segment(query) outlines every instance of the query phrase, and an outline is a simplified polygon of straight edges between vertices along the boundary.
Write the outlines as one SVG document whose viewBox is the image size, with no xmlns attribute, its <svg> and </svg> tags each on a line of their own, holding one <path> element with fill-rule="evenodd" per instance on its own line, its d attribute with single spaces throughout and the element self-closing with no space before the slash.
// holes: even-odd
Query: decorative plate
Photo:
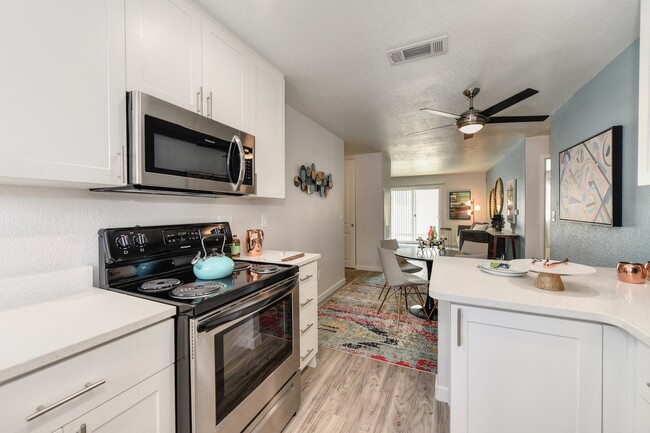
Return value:
<svg viewBox="0 0 650 433">
<path fill-rule="evenodd" d="M 595 273 L 596 269 L 590 266 L 570 262 L 566 264 L 559 264 L 553 267 L 548 268 L 543 266 L 543 262 L 539 261 L 532 263 L 532 259 L 518 259 L 510 261 L 520 266 L 526 266 L 530 271 L 570 276 L 571 275 L 582 275 Z"/>
<path fill-rule="evenodd" d="M 505 261 L 484 261 L 477 265 L 480 270 L 489 274 L 508 277 L 519 277 L 527 274 L 529 270 L 527 266 L 517 263 Z"/>
</svg>

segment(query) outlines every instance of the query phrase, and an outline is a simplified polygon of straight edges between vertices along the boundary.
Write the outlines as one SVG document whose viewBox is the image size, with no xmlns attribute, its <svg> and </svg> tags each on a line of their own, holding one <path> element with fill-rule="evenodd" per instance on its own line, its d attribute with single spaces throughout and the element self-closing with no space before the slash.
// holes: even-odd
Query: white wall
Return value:
<svg viewBox="0 0 650 433">
<path fill-rule="evenodd" d="M 394 177 L 391 181 L 393 186 L 405 186 L 438 185 L 440 188 L 440 201 L 439 205 L 440 213 L 440 227 L 447 227 L 452 229 L 452 238 L 455 243 L 458 225 L 466 225 L 471 224 L 471 220 L 450 220 L 448 203 L 449 197 L 449 192 L 467 190 L 471 191 L 471 196 L 475 201 L 475 205 L 479 205 L 481 209 L 475 214 L 475 222 L 489 222 L 489 218 L 487 214 L 487 200 L 485 195 L 486 187 L 486 173 L 465 173 L 463 174 L 453 174 L 407 177 Z"/>
<path fill-rule="evenodd" d="M 98 247 L 97 232 L 100 228 L 199 222 L 215 222 L 231 215 L 233 232 L 245 240 L 245 229 L 260 228 L 261 214 L 266 213 L 268 218 L 264 244 L 264 249 L 298 250 L 319 253 L 323 256 L 319 264 L 323 278 L 319 283 L 319 294 L 344 283 L 342 214 L 344 196 L 343 141 L 287 105 L 286 110 L 286 199 L 172 197 L 109 193 L 101 193 L 71 189 L 0 185 L 0 278 L 60 270 L 86 265 L 94 266 L 97 283 Z M 314 162 L 319 170 L 333 173 L 334 187 L 327 198 L 304 194 L 293 185 L 293 178 L 298 172 L 300 165 Z"/>
<path fill-rule="evenodd" d="M 355 159 L 356 197 L 356 269 L 364 270 L 381 271 L 377 249 L 380 240 L 384 239 L 384 232 L 385 228 L 384 221 L 385 210 L 384 205 L 384 183 L 388 178 L 384 176 L 385 167 L 390 167 L 385 156 L 381 153 L 368 153 L 370 154 L 352 155 L 346 156 L 345 159 Z"/>
<path fill-rule="evenodd" d="M 549 156 L 550 146 L 550 136 L 526 137 L 525 144 L 526 172 L 525 197 L 525 216 L 526 220 L 525 229 L 525 246 L 524 257 L 544 257 L 544 202 L 545 172 L 544 159 Z"/>
</svg>

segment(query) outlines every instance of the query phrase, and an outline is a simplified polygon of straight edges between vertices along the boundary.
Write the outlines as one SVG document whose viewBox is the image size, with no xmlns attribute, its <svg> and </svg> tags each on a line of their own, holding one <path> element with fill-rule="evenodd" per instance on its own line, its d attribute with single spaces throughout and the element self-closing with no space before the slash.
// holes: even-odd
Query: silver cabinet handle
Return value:
<svg viewBox="0 0 650 433">
<path fill-rule="evenodd" d="M 304 360 L 312 353 L 314 349 L 310 349 L 310 351 L 309 349 L 306 355 L 301 357 L 301 360 Z"/>
<path fill-rule="evenodd" d="M 202 86 L 201 86 L 196 94 L 197 96 L 197 113 L 202 114 L 203 108 L 203 90 Z"/>
<path fill-rule="evenodd" d="M 93 384 L 89 383 L 85 384 L 84 388 L 67 397 L 66 397 L 61 400 L 46 407 L 39 405 L 36 412 L 28 416 L 26 419 L 28 422 L 33 420 L 38 417 L 45 414 L 54 409 L 72 400 L 77 398 L 86 393 L 106 383 L 105 378 Z"/>
<path fill-rule="evenodd" d="M 461 325 L 462 317 L 461 310 L 459 307 L 457 310 L 457 346 L 460 347 L 461 345 Z"/>
<path fill-rule="evenodd" d="M 310 298 L 304 303 L 300 303 L 300 307 L 303 307 L 307 305 L 314 300 L 314 298 Z"/>
<path fill-rule="evenodd" d="M 650 387 L 650 382 L 649 382 L 645 384 L 648 385 L 646 386 Z"/>
<path fill-rule="evenodd" d="M 212 92 L 211 90 L 208 94 L 207 101 L 207 116 L 208 118 L 212 118 Z"/>
<path fill-rule="evenodd" d="M 85 423 L 81 425 L 79 431 L 76 433 L 87 433 L 86 425 Z"/>
<path fill-rule="evenodd" d="M 300 331 L 301 333 L 302 334 L 303 334 L 309 330 L 313 325 L 313 323 L 310 323 L 305 329 Z"/>
<path fill-rule="evenodd" d="M 313 274 L 310 274 L 308 275 L 304 278 L 300 279 L 300 283 L 301 282 L 305 281 L 311 278 L 312 276 L 313 278 Z"/>
</svg>

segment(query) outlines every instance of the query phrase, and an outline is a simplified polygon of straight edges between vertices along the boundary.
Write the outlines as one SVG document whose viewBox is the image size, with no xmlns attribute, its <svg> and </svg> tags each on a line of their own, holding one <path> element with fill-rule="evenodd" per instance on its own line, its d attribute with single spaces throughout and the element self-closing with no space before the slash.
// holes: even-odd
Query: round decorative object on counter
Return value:
<svg viewBox="0 0 650 433">
<path fill-rule="evenodd" d="M 640 263 L 619 262 L 617 266 L 617 275 L 619 280 L 623 282 L 635 284 L 642 284 L 646 281 L 647 273 L 646 267 Z"/>
<path fill-rule="evenodd" d="M 567 262 L 556 263 L 550 262 L 553 267 L 548 267 L 547 261 L 524 259 L 511 260 L 511 263 L 519 263 L 528 266 L 529 270 L 535 272 L 539 273 L 535 282 L 535 287 L 545 290 L 554 291 L 564 291 L 564 285 L 561 279 L 561 275 L 570 276 L 574 276 L 591 274 L 597 272 L 594 268 L 589 266 L 575 263 Z"/>
</svg>

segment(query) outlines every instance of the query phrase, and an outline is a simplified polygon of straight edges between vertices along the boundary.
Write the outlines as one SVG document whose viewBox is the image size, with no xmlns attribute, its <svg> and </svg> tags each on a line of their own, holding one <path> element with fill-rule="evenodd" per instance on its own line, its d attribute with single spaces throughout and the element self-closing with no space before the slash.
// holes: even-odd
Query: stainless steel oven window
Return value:
<svg viewBox="0 0 650 433">
<path fill-rule="evenodd" d="M 215 364 L 216 374 L 215 383 L 216 405 L 216 424 L 218 424 L 242 402 L 292 354 L 293 348 L 292 332 L 294 324 L 291 315 L 291 295 L 275 303 L 236 325 L 214 336 Z"/>
</svg>

